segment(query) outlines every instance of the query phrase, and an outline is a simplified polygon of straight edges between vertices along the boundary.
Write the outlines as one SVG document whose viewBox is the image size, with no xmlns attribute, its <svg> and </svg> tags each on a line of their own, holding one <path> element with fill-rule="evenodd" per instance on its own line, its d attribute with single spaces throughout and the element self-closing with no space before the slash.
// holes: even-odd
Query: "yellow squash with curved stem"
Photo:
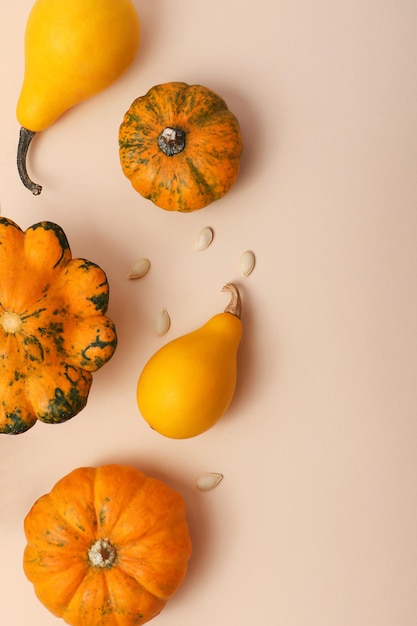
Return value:
<svg viewBox="0 0 417 626">
<path fill-rule="evenodd" d="M 133 60 L 139 44 L 140 30 L 138 15 L 131 0 L 72 0 L 68 3 L 61 0 L 36 0 L 28 18 L 25 36 L 25 67 L 24 78 L 17 106 L 17 118 L 21 126 L 18 150 L 18 170 L 23 184 L 35 195 L 39 195 L 43 188 L 29 179 L 26 167 L 26 156 L 34 135 L 50 126 L 69 108 L 107 88 L 126 70 Z"/>
<path fill-rule="evenodd" d="M 225 311 L 214 316 L 203 326 L 166 344 L 152 356 L 145 366 L 139 378 L 137 389 L 137 399 L 139 410 L 144 418 L 154 430 L 165 436 L 176 439 L 182 439 L 194 437 L 208 430 L 222 417 L 228 408 L 234 395 L 237 378 L 237 354 L 242 334 L 241 311 L 241 299 L 237 287 L 231 283 L 224 285 L 223 291 L 228 291 L 232 294 L 231 300 Z"/>
</svg>

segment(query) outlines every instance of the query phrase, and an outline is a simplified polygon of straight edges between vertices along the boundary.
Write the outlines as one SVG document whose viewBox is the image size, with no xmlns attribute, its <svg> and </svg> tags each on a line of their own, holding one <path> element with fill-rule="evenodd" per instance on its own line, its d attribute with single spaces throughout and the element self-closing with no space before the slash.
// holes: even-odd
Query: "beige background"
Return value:
<svg viewBox="0 0 417 626">
<path fill-rule="evenodd" d="M 59 223 L 66 232 L 74 255 L 98 262 L 108 274 L 111 290 L 110 314 L 118 326 L 119 346 L 116 355 L 95 377 L 87 408 L 70 422 L 55 427 L 38 424 L 24 435 L 0 438 L 0 579 L 2 624 L 55 626 L 60 622 L 39 604 L 22 572 L 23 518 L 34 500 L 75 467 L 110 462 L 130 463 L 167 481 L 185 496 L 195 550 L 185 584 L 154 624 L 198 626 L 415 626 L 417 622 L 417 245 L 417 6 L 414 0 L 263 0 L 250 4 L 235 0 L 134 0 L 142 21 L 142 46 L 133 66 L 116 85 L 65 115 L 33 143 L 29 170 L 45 190 L 37 199 L 21 186 L 14 163 L 18 131 L 15 109 L 23 71 L 23 31 L 32 0 L 2 0 L 1 8 L 0 212 L 25 228 L 45 218 Z M 172 80 L 204 84 L 223 96 L 240 121 L 246 145 L 239 180 L 224 199 L 191 215 L 168 214 L 137 195 L 120 171 L 117 143 L 118 125 L 131 102 L 155 84 Z M 239 355 L 239 385 L 229 413 L 210 432 L 189 441 L 171 441 L 151 431 L 138 413 L 135 400 L 136 379 L 148 357 L 165 342 L 200 325 L 226 305 L 222 285 L 235 280 L 242 290 L 244 335 Z M 213 492 L 202 494 L 195 489 L 195 479 L 206 471 L 223 472 L 225 479 Z M 143 255 L 152 259 L 152 270 L 141 282 L 125 278 L 131 264 Z M 167 307 L 173 323 L 165 339 L 154 336 L 153 318 L 161 307 Z M 239 275 L 239 256 L 250 247 L 257 254 L 257 267 L 249 278 Z M 206 224 L 216 231 L 213 245 L 201 254 L 194 251 L 195 237 Z"/>
</svg>

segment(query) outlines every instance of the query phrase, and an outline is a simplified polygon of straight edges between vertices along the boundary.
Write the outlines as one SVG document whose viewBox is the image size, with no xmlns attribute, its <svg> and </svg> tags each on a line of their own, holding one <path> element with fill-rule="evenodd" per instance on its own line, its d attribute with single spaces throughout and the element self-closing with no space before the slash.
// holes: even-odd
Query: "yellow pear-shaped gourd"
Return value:
<svg viewBox="0 0 417 626">
<path fill-rule="evenodd" d="M 133 61 L 139 44 L 140 30 L 138 15 L 135 8 L 130 0 L 36 0 L 28 17 L 25 35 L 25 69 L 22 87 L 17 106 L 17 118 L 21 126 L 18 153 L 18 171 L 24 185 L 37 196 L 43 187 L 32 182 L 28 176 L 26 168 L 27 151 L 34 135 L 50 126 L 69 108 L 105 89 L 115 81 Z"/>
<path fill-rule="evenodd" d="M 196 436 L 208 430 L 222 417 L 230 405 L 235 391 L 237 375 L 237 353 L 242 334 L 240 295 L 235 285 L 228 283 L 223 287 L 223 291 L 229 291 L 232 295 L 230 303 L 224 312 L 216 315 L 200 328 L 177 338 L 166 344 L 152 356 L 145 366 L 139 378 L 137 389 L 137 399 L 139 410 L 144 418 L 154 430 L 170 438 L 183 439 Z"/>
</svg>

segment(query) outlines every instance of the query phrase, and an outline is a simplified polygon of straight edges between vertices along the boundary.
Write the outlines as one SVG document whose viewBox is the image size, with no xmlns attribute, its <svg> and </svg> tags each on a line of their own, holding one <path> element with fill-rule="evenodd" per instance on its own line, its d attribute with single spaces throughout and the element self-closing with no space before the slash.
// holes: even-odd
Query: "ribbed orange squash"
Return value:
<svg viewBox="0 0 417 626">
<path fill-rule="evenodd" d="M 80 412 L 86 404 L 92 381 L 92 374 L 110 359 L 116 349 L 117 337 L 114 324 L 106 315 L 109 298 L 109 289 L 105 272 L 97 265 L 84 259 L 73 259 L 67 239 L 61 227 L 51 222 L 41 222 L 33 225 L 24 232 L 12 220 L 2 217 L 0 221 L 0 433 L 19 434 L 33 426 L 37 419 L 51 423 L 63 422 Z"/>
<path fill-rule="evenodd" d="M 239 123 L 222 98 L 211 90 L 201 85 L 191 85 L 181 82 L 172 82 L 154 86 L 143 96 L 136 99 L 125 115 L 119 130 L 119 153 L 123 172 L 131 182 L 136 191 L 164 210 L 186 212 L 197 210 L 224 196 L 234 183 L 238 175 L 243 144 Z"/>
<path fill-rule="evenodd" d="M 51 491 L 37 500 L 25 518 L 24 526 L 27 542 L 24 554 L 24 572 L 33 585 L 37 597 L 51 612 L 73 626 L 140 626 L 158 614 L 183 581 L 191 553 L 191 545 L 184 504 L 180 495 L 161 481 L 147 476 L 135 468 L 119 465 L 107 465 L 95 468 L 87 467 L 77 469 L 58 481 Z"/>
</svg>

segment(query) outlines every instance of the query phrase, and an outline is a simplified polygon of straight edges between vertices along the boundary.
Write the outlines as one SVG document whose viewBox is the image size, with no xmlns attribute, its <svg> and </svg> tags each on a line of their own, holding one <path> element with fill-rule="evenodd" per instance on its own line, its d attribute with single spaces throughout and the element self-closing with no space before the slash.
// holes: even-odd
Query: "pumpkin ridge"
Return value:
<svg viewBox="0 0 417 626">
<path fill-rule="evenodd" d="M 148 478 L 138 470 L 133 470 L 128 466 L 117 466 L 118 470 L 118 482 L 110 480 L 115 467 L 114 464 L 109 464 L 96 468 L 93 484 L 92 505 L 94 509 L 97 522 L 97 526 L 100 530 L 101 535 L 106 535 L 109 540 L 114 544 L 119 544 L 119 539 L 114 530 L 120 521 L 121 516 L 126 512 Z M 113 514 L 109 521 L 109 509 Z"/>
<path fill-rule="evenodd" d="M 13 399 L 14 388 L 22 385 L 27 377 L 25 370 L 23 357 L 21 355 L 19 348 L 20 341 L 17 340 L 15 335 L 9 337 L 3 353 L 0 357 L 0 361 L 5 358 L 4 354 L 13 359 L 15 368 L 9 382 L 5 378 L 0 379 L 0 390 L 1 406 L 4 417 L 0 424 L 0 433 L 5 434 L 21 434 L 27 430 L 36 423 L 37 418 L 35 409 L 30 399 L 26 396 L 25 401 L 17 403 Z"/>
<path fill-rule="evenodd" d="M 123 579 L 128 587 L 133 585 L 135 590 L 135 594 L 138 598 L 138 605 L 134 606 L 135 618 L 135 624 L 143 624 L 160 612 L 165 605 L 167 600 L 159 597 L 148 590 L 144 584 L 118 566 L 117 570 L 119 577 Z M 112 616 L 115 620 L 115 624 L 121 626 L 125 626 L 126 620 L 131 618 L 130 614 L 132 611 L 130 610 L 128 615 L 122 612 L 118 613 L 116 609 L 118 605 L 117 599 L 111 588 L 108 584 L 108 579 L 111 574 L 107 572 L 103 574 L 105 577 L 109 595 L 108 596 L 112 602 L 114 609 Z M 152 606 L 156 602 L 159 609 L 158 613 L 155 613 L 155 609 L 153 608 L 151 617 L 149 614 L 149 609 L 147 612 L 145 607 L 141 607 L 142 597 L 147 595 L 146 599 L 147 603 L 151 602 Z"/>
<path fill-rule="evenodd" d="M 28 412 L 24 416 L 22 410 L 19 406 L 13 410 L 5 412 L 3 423 L 1 427 L 0 433 L 5 434 L 21 434 L 25 432 L 35 424 L 37 419 L 35 413 Z"/>
<path fill-rule="evenodd" d="M 72 601 L 74 597 L 75 599 L 80 588 L 83 583 L 83 579 L 81 577 L 72 587 L 70 597 L 69 595 L 68 606 Z M 68 607 L 62 607 L 60 611 L 60 613 L 56 613 L 56 615 L 60 617 L 65 619 L 65 615 Z M 75 570 L 75 568 L 77 566 L 73 566 Z M 68 575 L 68 571 L 67 569 L 67 573 Z"/>
<path fill-rule="evenodd" d="M 52 424 L 65 422 L 81 411 L 86 405 L 88 397 L 88 393 L 87 391 L 83 397 L 79 392 L 77 384 L 71 386 L 68 392 L 66 394 L 61 387 L 55 387 L 54 396 L 49 398 L 46 411 L 37 415 L 38 419 L 46 423 Z M 84 372 L 82 377 L 86 378 Z M 91 379 L 87 382 L 91 384 Z"/>
<path fill-rule="evenodd" d="M 57 239 L 62 252 L 60 256 L 53 266 L 54 270 L 61 263 L 65 256 L 68 252 L 71 254 L 69 243 L 67 238 L 62 228 L 56 224 L 52 222 L 48 221 L 43 221 L 38 223 L 31 226 L 27 231 L 35 231 L 40 228 L 44 231 L 52 231 Z"/>
<path fill-rule="evenodd" d="M 117 558 L 115 565 L 123 577 L 129 579 L 138 587 L 143 590 L 155 599 L 164 601 L 164 602 L 168 599 L 160 596 L 151 591 L 144 580 L 134 575 L 130 572 L 125 569 L 119 558 Z"/>
<path fill-rule="evenodd" d="M 90 486 L 92 477 L 95 472 L 94 468 L 79 468 L 57 482 L 47 496 L 54 509 L 68 525 L 73 527 L 78 532 L 95 533 L 98 526 L 97 515 L 93 503 L 93 490 Z M 81 504 L 77 501 L 77 507 L 73 504 L 71 511 L 74 517 L 74 512 L 78 512 L 78 517 L 80 517 L 80 523 L 74 523 L 73 518 L 64 515 L 61 509 L 62 506 L 67 506 L 67 501 L 66 494 L 70 491 L 74 489 L 74 481 L 78 488 L 78 499 L 82 500 Z M 86 493 L 81 490 L 80 485 L 87 489 Z"/>
<path fill-rule="evenodd" d="M 187 91 L 189 87 L 186 83 L 178 81 L 166 84 L 160 84 L 153 87 L 142 97 L 146 107 L 150 104 L 157 115 L 158 121 L 164 120 L 172 122 L 173 118 L 180 112 L 184 110 Z"/>
<path fill-rule="evenodd" d="M 165 603 L 169 598 L 169 597 L 160 594 L 156 594 L 155 592 L 151 590 L 149 586 L 144 579 L 142 573 L 142 576 L 138 575 L 136 576 L 131 573 L 123 567 L 123 565 L 118 562 L 117 566 L 120 572 L 126 577 L 130 579 L 134 582 L 136 586 L 144 590 L 148 594 L 157 600 Z"/>
<path fill-rule="evenodd" d="M 200 191 L 204 195 L 210 196 L 210 201 L 214 200 L 219 196 L 216 192 L 214 187 L 210 186 L 206 179 L 199 169 L 196 166 L 192 159 L 187 158 L 187 164 Z"/>
<path fill-rule="evenodd" d="M 68 599 L 66 607 L 64 607 L 60 616 L 67 622 L 71 624 L 75 624 L 77 622 L 69 621 L 68 616 L 71 616 L 73 612 L 77 615 L 78 620 L 79 611 L 77 611 L 77 604 L 81 604 L 79 597 L 82 590 L 88 586 L 87 580 L 93 577 L 100 577 L 101 581 L 105 581 L 105 576 L 103 571 L 97 571 L 91 567 L 88 567 L 85 576 L 80 580 L 78 584 L 75 588 L 70 598 Z"/>
<path fill-rule="evenodd" d="M 111 353 L 116 349 L 117 341 L 114 336 L 109 340 L 107 340 L 100 338 L 100 334 L 96 334 L 95 339 L 91 341 L 86 347 L 81 350 L 81 355 L 83 359 L 81 363 L 82 368 L 91 371 L 95 371 L 104 365 L 107 360 L 105 352 L 106 348 L 110 348 Z M 92 358 L 88 356 L 88 351 L 93 351 L 98 348 L 103 353 L 102 357 L 96 355 Z"/>
<path fill-rule="evenodd" d="M 234 116 L 229 109 L 224 99 L 211 90 L 200 85 L 193 85 L 188 88 L 187 99 L 190 102 L 185 111 L 190 124 L 202 125 L 205 120 L 218 116 L 229 115 Z"/>
<path fill-rule="evenodd" d="M 157 576 L 157 583 L 153 580 L 151 585 L 151 579 L 147 582 L 147 577 L 152 569 L 151 567 L 146 567 L 146 561 L 143 568 L 143 569 L 136 574 L 131 574 L 128 565 L 128 559 L 123 559 L 124 562 L 118 564 L 118 568 L 124 575 L 129 577 L 137 586 L 145 591 L 149 595 L 165 604 L 180 586 L 184 579 L 186 574 L 187 566 L 181 563 L 182 567 L 178 564 L 175 568 L 176 572 L 175 577 L 176 579 L 174 585 L 170 586 L 169 590 L 163 591 L 163 584 L 161 578 L 163 578 L 167 575 L 166 562 L 162 560 L 158 563 L 161 565 L 160 572 L 156 572 L 160 576 Z M 131 559 L 133 566 L 137 561 L 137 559 Z M 177 574 L 180 569 L 181 575 Z"/>
<path fill-rule="evenodd" d="M 58 503 L 58 500 L 52 490 L 48 497 L 50 502 L 54 509 L 57 522 L 58 518 L 64 522 L 71 530 L 73 532 L 77 534 L 81 533 L 80 536 L 81 540 L 85 543 L 86 551 L 88 550 L 90 539 L 82 533 L 86 533 L 88 528 L 89 524 L 78 524 L 61 509 Z M 74 552 L 78 554 L 80 544 L 78 544 Z M 70 546 L 71 544 L 70 540 L 69 542 Z"/>
<path fill-rule="evenodd" d="M 68 420 L 81 411 L 86 405 L 93 375 L 88 371 L 63 361 L 60 365 L 62 369 L 59 374 L 54 377 L 51 371 L 48 380 L 45 372 L 41 378 L 35 371 L 27 379 L 27 394 L 34 407 L 37 419 L 50 424 L 60 423 Z"/>
<path fill-rule="evenodd" d="M 160 518 L 158 522 L 149 527 L 147 527 L 139 534 L 137 534 L 130 540 L 123 539 L 123 555 L 127 554 L 128 555 L 130 548 L 134 548 L 139 542 L 156 533 L 164 528 L 165 522 L 164 518 Z M 171 523 L 173 526 L 177 524 L 182 524 L 184 516 L 184 511 L 182 507 L 176 511 L 176 516 L 171 515 Z M 129 511 L 129 503 L 126 508 L 122 514 L 128 517 L 133 514 L 136 505 L 132 499 L 130 505 L 133 509 Z M 123 519 L 119 518 L 114 527 L 114 533 L 117 537 L 118 528 L 117 527 L 119 523 L 123 526 Z M 136 557 L 130 557 L 133 559 Z"/>
<path fill-rule="evenodd" d="M 41 575 L 37 570 L 36 575 L 40 577 L 37 580 L 36 595 L 41 602 L 48 605 L 48 609 L 56 616 L 62 618 L 66 610 L 65 603 L 73 598 L 77 593 L 82 583 L 83 576 L 86 570 L 79 562 L 72 565 L 64 564 L 60 570 L 54 572 L 48 571 L 44 571 Z M 34 573 L 27 559 L 28 550 L 25 548 L 24 570 L 26 576 L 33 584 L 34 580 L 33 575 Z M 48 599 L 45 603 L 45 598 L 51 595 L 50 589 L 53 588 L 52 594 L 56 593 L 58 585 L 60 590 L 60 601 L 54 601 L 52 604 Z M 65 601 L 62 601 L 62 584 L 61 579 L 63 579 L 63 583 L 68 585 L 71 588 L 66 590 Z"/>
<path fill-rule="evenodd" d="M 159 492 L 159 500 L 162 500 L 161 489 L 165 497 L 168 494 L 176 499 L 178 498 L 173 492 L 162 483 L 156 479 L 146 476 L 140 472 L 141 481 L 137 483 L 136 489 L 129 494 L 129 499 L 124 500 L 123 507 L 118 517 L 114 521 L 110 530 L 112 537 L 116 543 L 123 541 L 123 545 L 136 544 L 147 535 L 152 534 L 159 525 L 163 525 L 163 519 L 155 523 L 155 519 L 152 519 L 152 525 L 146 525 L 138 532 L 138 524 L 135 524 L 135 530 L 130 543 L 126 536 L 126 521 L 133 517 L 137 508 L 141 508 L 142 512 L 149 512 L 151 498 L 154 497 L 154 492 L 156 488 Z M 177 516 L 181 514 L 177 510 Z M 111 503 L 111 495 L 109 499 Z M 97 514 L 99 518 L 98 510 Z"/>
</svg>

